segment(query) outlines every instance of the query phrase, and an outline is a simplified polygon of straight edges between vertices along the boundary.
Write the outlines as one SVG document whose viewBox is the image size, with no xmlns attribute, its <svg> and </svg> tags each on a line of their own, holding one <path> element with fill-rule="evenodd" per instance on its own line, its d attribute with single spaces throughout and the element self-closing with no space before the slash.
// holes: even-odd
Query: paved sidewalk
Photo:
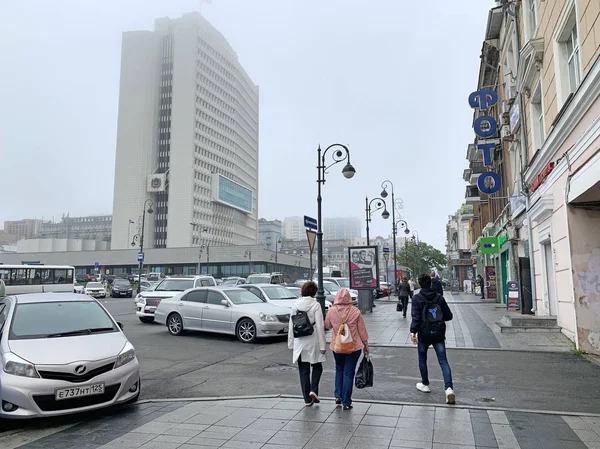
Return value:
<svg viewBox="0 0 600 449">
<path fill-rule="evenodd" d="M 508 313 L 504 306 L 494 302 L 482 301 L 476 295 L 448 295 L 449 304 L 454 316 L 453 320 L 447 323 L 447 346 L 451 348 L 467 348 L 500 349 L 559 352 L 573 350 L 573 344 L 567 337 L 560 333 L 551 333 L 547 332 L 501 333 L 495 323 Z M 372 313 L 366 313 L 364 317 L 369 333 L 371 343 L 375 345 L 400 347 L 405 346 L 413 346 L 409 337 L 411 304 L 409 308 L 407 318 L 403 318 L 401 312 L 396 312 L 396 298 L 392 296 L 392 301 L 378 301 Z"/>
<path fill-rule="evenodd" d="M 300 400 L 285 398 L 258 398 L 219 401 L 148 402 L 129 407 L 113 409 L 102 416 L 75 423 L 52 434 L 40 437 L 38 429 L 17 431 L 9 435 L 0 434 L 0 446 L 4 449 L 71 449 L 118 449 L 131 448 L 154 449 L 208 449 L 215 448 L 238 449 L 291 449 L 312 448 L 343 449 L 380 449 L 403 448 L 426 449 L 470 449 L 481 448 L 494 449 L 600 449 L 600 416 L 579 416 L 462 408 L 400 405 L 372 403 L 356 403 L 352 411 L 343 411 L 329 400 L 307 408 Z"/>
</svg>

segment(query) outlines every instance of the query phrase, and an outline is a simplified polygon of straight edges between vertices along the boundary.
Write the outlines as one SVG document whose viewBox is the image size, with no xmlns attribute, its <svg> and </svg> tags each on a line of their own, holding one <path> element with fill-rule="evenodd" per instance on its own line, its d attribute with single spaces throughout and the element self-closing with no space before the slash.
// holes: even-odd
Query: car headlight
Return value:
<svg viewBox="0 0 600 449">
<path fill-rule="evenodd" d="M 276 320 L 276 318 L 275 317 L 271 315 L 267 315 L 261 312 L 259 315 L 260 320 L 266 322 L 275 322 Z"/>
<path fill-rule="evenodd" d="M 35 368 L 34 365 L 24 360 L 17 357 L 13 354 L 10 355 L 4 366 L 4 371 L 8 374 L 24 377 L 34 378 L 38 378 L 40 377 Z"/>
<path fill-rule="evenodd" d="M 138 294 L 136 297 L 136 302 L 142 304 L 140 305 L 144 305 L 146 304 L 146 300 L 145 298 Z"/>
<path fill-rule="evenodd" d="M 115 361 L 114 369 L 125 365 L 135 359 L 135 351 L 133 346 L 131 343 L 127 343 L 125 347 L 118 357 L 116 363 Z"/>
</svg>

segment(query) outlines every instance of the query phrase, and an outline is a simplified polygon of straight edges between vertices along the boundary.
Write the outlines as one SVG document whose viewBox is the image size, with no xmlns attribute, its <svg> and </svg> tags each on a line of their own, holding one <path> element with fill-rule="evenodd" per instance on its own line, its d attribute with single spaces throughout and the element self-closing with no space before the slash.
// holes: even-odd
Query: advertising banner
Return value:
<svg viewBox="0 0 600 449">
<path fill-rule="evenodd" d="M 497 299 L 497 285 L 495 266 L 485 266 L 485 278 L 487 293 L 487 299 Z"/>
<path fill-rule="evenodd" d="M 349 247 L 349 262 L 350 284 L 350 289 L 377 289 L 379 284 L 378 246 L 363 246 L 361 247 Z"/>
<path fill-rule="evenodd" d="M 507 309 L 509 310 L 516 311 L 520 310 L 520 286 L 518 281 L 507 281 L 507 290 L 508 294 L 507 303 Z"/>
</svg>

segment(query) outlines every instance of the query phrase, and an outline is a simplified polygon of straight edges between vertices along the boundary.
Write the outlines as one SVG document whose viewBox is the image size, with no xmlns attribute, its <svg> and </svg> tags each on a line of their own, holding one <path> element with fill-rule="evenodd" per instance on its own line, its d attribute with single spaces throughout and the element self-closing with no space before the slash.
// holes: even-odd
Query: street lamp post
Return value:
<svg viewBox="0 0 600 449">
<path fill-rule="evenodd" d="M 202 255 L 205 249 L 206 249 L 207 255 L 207 274 L 209 274 L 209 245 L 204 245 L 204 244 L 200 246 L 199 257 L 198 275 L 202 275 L 201 265 L 201 261 Z"/>
<path fill-rule="evenodd" d="M 244 257 L 248 257 L 249 261 L 249 274 L 252 274 L 252 255 L 251 250 L 246 250 L 244 256 Z"/>
<path fill-rule="evenodd" d="M 381 186 L 383 189 L 380 195 L 382 198 L 386 198 L 388 195 L 386 188 L 388 184 L 391 186 L 392 213 L 392 225 L 393 247 L 393 253 L 394 275 L 394 282 L 393 287 L 395 291 L 398 282 L 397 277 L 397 260 L 396 225 L 395 213 L 396 207 L 395 197 L 394 190 L 394 186 L 392 182 L 386 179 Z M 386 268 L 386 275 L 387 273 L 387 266 Z"/>
<path fill-rule="evenodd" d="M 332 144 L 322 151 L 320 145 L 317 151 L 318 159 L 318 163 L 317 167 L 318 171 L 317 184 L 318 182 L 317 207 L 317 249 L 318 289 L 316 297 L 322 309 L 323 315 L 325 315 L 325 296 L 323 286 L 323 244 L 322 221 L 322 197 L 321 193 L 322 185 L 326 182 L 325 177 L 327 169 L 334 165 L 347 159 L 347 163 L 341 171 L 345 178 L 349 179 L 353 177 L 355 173 L 355 169 L 350 162 L 350 154 L 349 150 L 345 145 L 339 144 Z M 336 147 L 340 148 L 332 153 L 332 157 L 333 163 L 327 167 L 325 164 L 326 156 L 329 149 Z"/>
<path fill-rule="evenodd" d="M 197 270 L 197 274 L 200 275 L 202 274 L 201 269 L 201 259 L 203 251 L 202 238 L 202 233 L 204 232 L 208 232 L 208 228 L 204 228 L 199 231 L 198 241 L 200 246 L 199 252 L 199 256 Z M 190 225 L 197 227 L 200 225 L 197 223 L 190 222 Z"/>
<path fill-rule="evenodd" d="M 279 272 L 278 259 L 278 245 L 282 243 L 281 238 L 277 238 L 275 243 L 276 243 L 275 259 L 276 271 Z"/>
<path fill-rule="evenodd" d="M 367 246 L 371 245 L 370 244 L 369 225 L 371 218 L 372 213 L 382 208 L 384 209 L 381 215 L 384 219 L 388 219 L 390 215 L 388 211 L 387 212 L 387 207 L 385 201 L 381 198 L 374 198 L 369 202 L 368 196 L 365 199 L 366 225 Z M 376 206 L 378 208 L 372 211 L 371 206 L 374 201 L 377 201 Z"/>
<path fill-rule="evenodd" d="M 138 274 L 138 282 L 137 293 L 139 294 L 141 291 L 141 277 L 144 261 L 143 263 L 144 254 L 143 256 L 144 239 L 145 223 L 145 219 L 146 213 L 151 214 L 155 211 L 152 208 L 153 204 L 152 200 L 148 199 L 144 202 L 142 220 L 141 233 L 134 236 L 130 246 L 134 246 L 138 240 L 140 244 L 140 253 L 142 253 L 142 256 L 139 261 Z"/>
<path fill-rule="evenodd" d="M 401 219 L 396 221 L 395 220 L 393 227 L 393 231 L 394 237 L 397 233 L 398 229 L 399 226 L 401 228 L 399 229 L 404 229 L 404 232 L 407 236 L 410 232 L 410 230 L 406 221 Z M 396 256 L 395 258 L 395 263 L 396 261 Z"/>
</svg>

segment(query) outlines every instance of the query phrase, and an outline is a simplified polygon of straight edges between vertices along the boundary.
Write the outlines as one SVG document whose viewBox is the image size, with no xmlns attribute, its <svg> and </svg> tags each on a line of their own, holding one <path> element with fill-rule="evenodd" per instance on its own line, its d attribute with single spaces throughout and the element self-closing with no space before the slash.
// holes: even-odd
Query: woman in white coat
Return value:
<svg viewBox="0 0 600 449">
<path fill-rule="evenodd" d="M 309 281 L 304 284 L 301 291 L 302 296 L 297 300 L 291 310 L 288 337 L 288 348 L 293 351 L 293 363 L 297 363 L 302 391 L 306 406 L 310 406 L 314 403 L 320 403 L 318 395 L 320 379 L 323 371 L 322 363 L 326 361 L 326 342 L 323 315 L 321 307 L 314 297 L 317 292 L 318 288 L 315 282 Z M 306 312 L 310 321 L 313 325 L 314 330 L 312 335 L 294 338 L 292 317 L 299 311 Z"/>
</svg>

